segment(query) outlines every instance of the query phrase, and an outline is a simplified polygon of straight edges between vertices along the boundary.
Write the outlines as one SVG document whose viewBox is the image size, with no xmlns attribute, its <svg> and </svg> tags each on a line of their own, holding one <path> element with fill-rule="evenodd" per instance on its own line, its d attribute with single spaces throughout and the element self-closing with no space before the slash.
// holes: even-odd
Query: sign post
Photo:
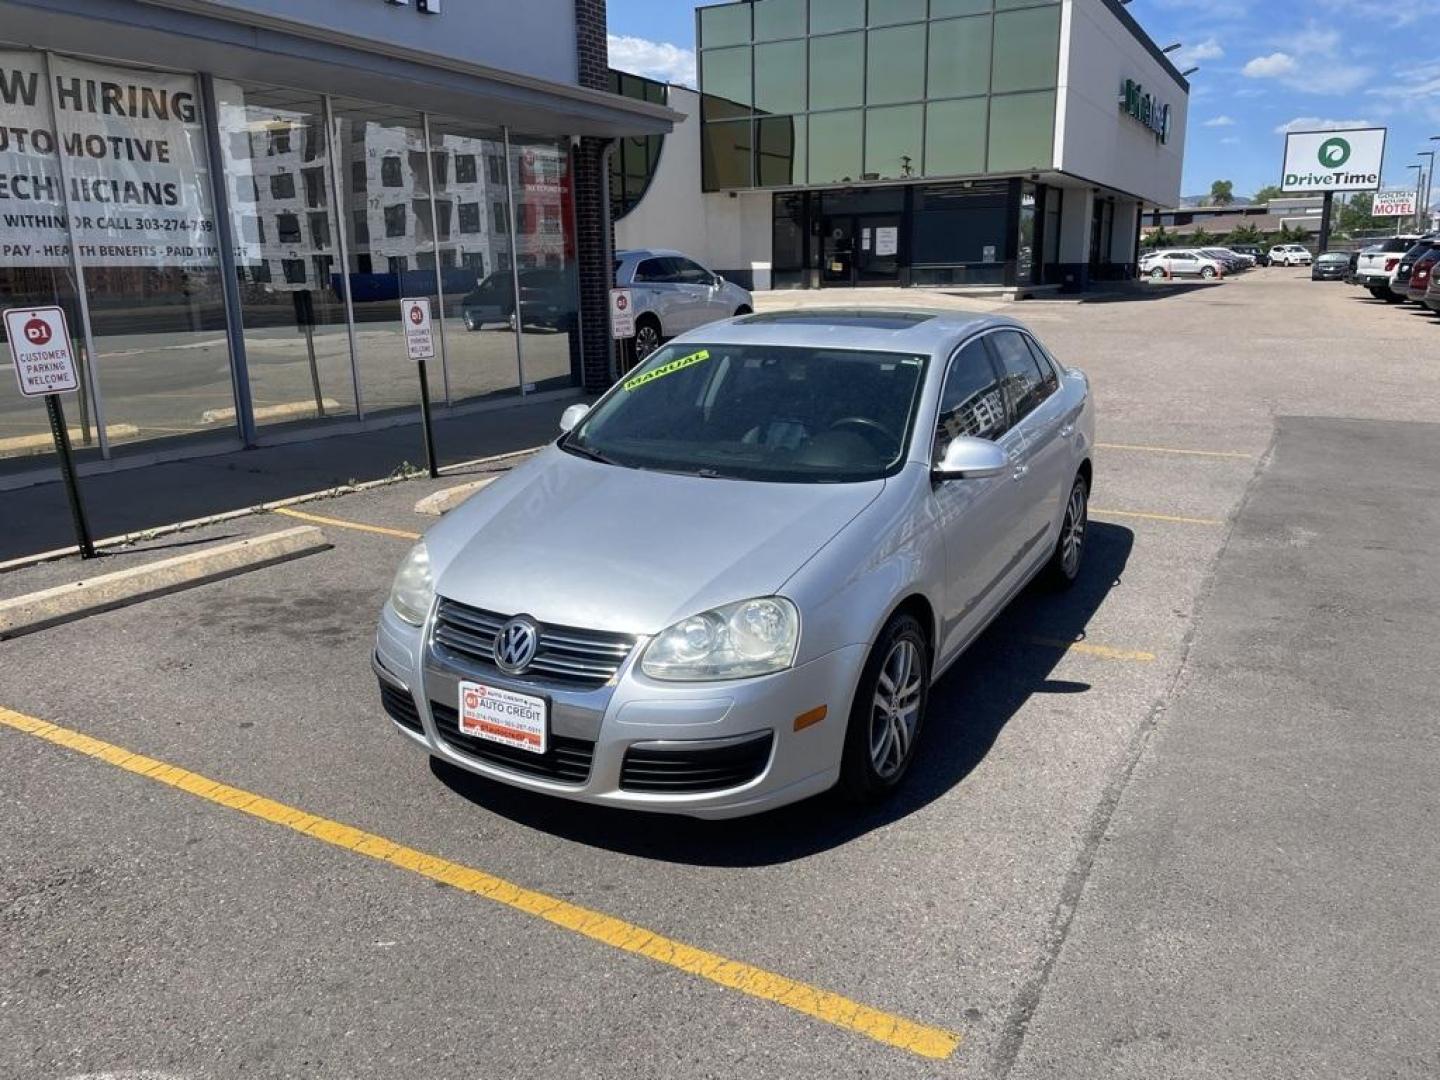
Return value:
<svg viewBox="0 0 1440 1080">
<path fill-rule="evenodd" d="M 612 339 L 621 342 L 621 351 L 623 370 L 618 374 L 622 375 L 637 363 L 639 358 L 632 355 L 632 345 L 636 330 L 632 290 L 624 288 L 611 288 L 610 293 L 610 319 Z"/>
<path fill-rule="evenodd" d="M 422 429 L 429 477 L 439 478 L 434 447 L 427 368 L 426 360 L 434 357 L 433 333 L 429 298 L 409 298 L 401 300 L 402 322 L 408 360 L 416 362 L 419 378 L 421 402 Z"/>
<path fill-rule="evenodd" d="M 79 385 L 65 313 L 60 307 L 10 308 L 3 313 L 9 348 L 21 394 L 27 397 L 44 396 L 49 421 L 60 461 L 80 553 L 85 560 L 97 557 L 81 499 L 70 440 L 59 394 L 77 392 Z"/>
</svg>

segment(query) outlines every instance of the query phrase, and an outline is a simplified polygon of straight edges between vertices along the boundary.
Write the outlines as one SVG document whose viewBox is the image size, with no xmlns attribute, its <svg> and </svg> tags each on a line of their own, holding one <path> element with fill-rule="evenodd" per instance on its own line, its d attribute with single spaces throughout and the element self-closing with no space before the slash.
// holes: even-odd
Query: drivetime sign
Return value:
<svg viewBox="0 0 1440 1080">
<path fill-rule="evenodd" d="M 1377 191 L 1380 186 L 1386 134 L 1383 128 L 1331 131 L 1291 132 L 1287 134 L 1282 189 L 1287 192 Z"/>
<path fill-rule="evenodd" d="M 21 394 L 28 397 L 77 391 L 78 383 L 65 314 L 59 307 L 7 309 L 4 313 L 5 328 Z"/>
</svg>

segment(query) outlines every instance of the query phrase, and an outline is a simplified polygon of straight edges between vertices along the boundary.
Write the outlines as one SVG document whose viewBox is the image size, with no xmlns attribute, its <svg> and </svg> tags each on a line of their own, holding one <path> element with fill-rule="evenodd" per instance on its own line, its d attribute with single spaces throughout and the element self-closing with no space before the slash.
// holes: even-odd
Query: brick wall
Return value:
<svg viewBox="0 0 1440 1080">
<path fill-rule="evenodd" d="M 608 323 L 608 291 L 613 281 L 612 270 L 606 258 L 607 244 L 602 225 L 604 218 L 602 156 L 603 139 L 583 138 L 574 156 L 574 187 L 582 333 L 584 337 L 583 387 L 590 392 L 601 392 L 610 385 L 610 363 L 613 350 Z M 606 30 L 606 0 L 575 0 L 579 85 L 593 89 L 608 90 L 608 52 Z M 609 245 L 613 251 L 613 229 Z"/>
</svg>

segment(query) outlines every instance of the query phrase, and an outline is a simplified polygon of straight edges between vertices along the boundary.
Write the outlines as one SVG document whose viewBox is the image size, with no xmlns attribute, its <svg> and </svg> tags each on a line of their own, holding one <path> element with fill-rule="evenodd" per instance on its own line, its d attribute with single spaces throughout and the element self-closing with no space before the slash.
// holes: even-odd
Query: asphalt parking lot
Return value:
<svg viewBox="0 0 1440 1080">
<path fill-rule="evenodd" d="M 298 523 L 320 524 L 334 549 L 0 643 L 0 1076 L 311 1077 L 1425 1077 L 1440 1074 L 1440 856 L 1438 852 L 1440 671 L 1440 319 L 1395 309 L 1356 290 L 1274 268 L 1217 285 L 1158 290 L 1124 302 L 1029 301 L 1005 307 L 1093 380 L 1101 439 L 1086 575 L 1069 594 L 1025 593 L 935 689 L 921 757 L 898 800 L 864 813 L 825 797 L 757 819 L 718 823 L 636 816 L 538 799 L 454 771 L 411 750 L 380 711 L 369 659 L 376 616 L 409 539 L 435 520 L 414 513 L 416 499 L 456 481 L 411 481 L 154 540 L 136 561 Z M 73 579 L 74 563 L 0 575 L 0 597 Z"/>
</svg>

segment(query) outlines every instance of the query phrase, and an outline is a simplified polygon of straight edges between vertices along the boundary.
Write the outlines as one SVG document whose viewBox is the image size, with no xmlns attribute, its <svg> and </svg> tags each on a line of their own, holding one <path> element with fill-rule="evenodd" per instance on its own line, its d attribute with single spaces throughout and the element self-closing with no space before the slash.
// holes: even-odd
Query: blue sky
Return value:
<svg viewBox="0 0 1440 1080">
<path fill-rule="evenodd" d="M 1192 86 L 1183 193 L 1189 196 L 1206 192 L 1214 179 L 1232 179 L 1237 194 L 1245 195 L 1279 179 L 1285 128 L 1388 126 L 1385 172 L 1386 186 L 1413 187 L 1418 150 L 1440 149 L 1428 136 L 1440 135 L 1440 57 L 1433 0 L 1135 0 L 1129 9 L 1161 46 L 1181 41 L 1186 47 L 1176 55 L 1182 68 L 1199 64 Z M 608 0 L 612 65 L 673 81 L 694 83 L 694 6 L 681 0 Z"/>
</svg>

